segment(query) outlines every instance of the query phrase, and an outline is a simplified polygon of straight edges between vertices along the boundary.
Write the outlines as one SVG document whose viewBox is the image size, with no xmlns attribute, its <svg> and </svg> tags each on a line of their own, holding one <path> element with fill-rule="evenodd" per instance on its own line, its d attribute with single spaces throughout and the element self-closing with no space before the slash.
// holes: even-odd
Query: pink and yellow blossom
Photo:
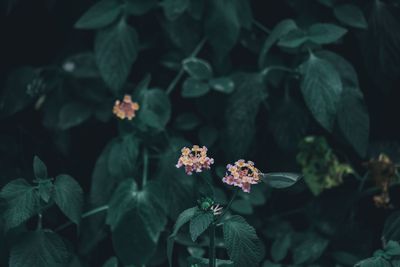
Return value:
<svg viewBox="0 0 400 267">
<path fill-rule="evenodd" d="M 205 169 L 210 169 L 210 166 L 214 163 L 214 159 L 207 156 L 207 152 L 208 150 L 205 146 L 201 147 L 197 145 L 194 145 L 191 149 L 186 147 L 182 148 L 181 153 L 181 155 L 176 166 L 178 168 L 183 167 L 185 168 L 185 172 L 189 175 L 193 174 L 193 172 L 197 172 L 197 173 L 201 172 Z"/>
<path fill-rule="evenodd" d="M 113 112 L 118 118 L 132 120 L 136 115 L 136 111 L 138 111 L 140 107 L 138 103 L 137 102 L 133 102 L 131 96 L 129 95 L 125 95 L 122 101 L 118 100 L 116 100 L 113 108 Z"/>
<path fill-rule="evenodd" d="M 258 184 L 261 178 L 261 173 L 254 165 L 253 161 L 246 161 L 241 159 L 241 160 L 236 161 L 233 165 L 228 163 L 227 167 L 227 171 L 225 175 L 222 180 L 226 184 L 235 186 L 241 188 L 245 192 L 249 193 L 251 189 L 251 185 Z"/>
</svg>

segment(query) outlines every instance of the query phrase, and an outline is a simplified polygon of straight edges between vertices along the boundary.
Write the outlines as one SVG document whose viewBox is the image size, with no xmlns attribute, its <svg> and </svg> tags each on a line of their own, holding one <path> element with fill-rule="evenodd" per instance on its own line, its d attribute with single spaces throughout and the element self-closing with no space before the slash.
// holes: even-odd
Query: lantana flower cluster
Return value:
<svg viewBox="0 0 400 267">
<path fill-rule="evenodd" d="M 193 172 L 201 173 L 204 169 L 210 169 L 210 166 L 214 163 L 214 159 L 207 156 L 207 149 L 205 146 L 201 147 L 197 145 L 194 145 L 191 149 L 186 147 L 182 148 L 181 152 L 183 153 L 181 155 L 176 166 L 177 168 L 184 167 L 187 174 L 192 176 Z"/>
<path fill-rule="evenodd" d="M 226 175 L 223 177 L 222 181 L 227 184 L 235 186 L 241 188 L 245 192 L 249 193 L 251 189 L 251 185 L 258 184 L 261 178 L 261 172 L 254 166 L 254 162 L 250 161 L 246 161 L 242 159 L 237 161 L 233 165 L 228 163 Z"/>
<path fill-rule="evenodd" d="M 138 103 L 137 102 L 133 102 L 131 96 L 129 95 L 125 95 L 122 101 L 118 100 L 116 100 L 113 108 L 113 112 L 118 118 L 132 120 L 136 115 L 136 111 L 138 111 L 140 107 Z"/>
</svg>

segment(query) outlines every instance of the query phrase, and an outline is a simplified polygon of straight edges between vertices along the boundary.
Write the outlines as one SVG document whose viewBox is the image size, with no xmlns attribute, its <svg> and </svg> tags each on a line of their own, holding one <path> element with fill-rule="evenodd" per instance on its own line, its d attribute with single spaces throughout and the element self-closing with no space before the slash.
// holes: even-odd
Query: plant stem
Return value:
<svg viewBox="0 0 400 267">
<path fill-rule="evenodd" d="M 261 75 L 265 76 L 271 71 L 277 70 L 282 71 L 293 73 L 297 73 L 298 72 L 290 68 L 282 66 L 270 66 L 268 67 L 267 67 L 261 71 Z"/>
<path fill-rule="evenodd" d="M 209 251 L 209 267 L 215 267 L 216 265 L 215 248 L 215 223 L 211 223 L 210 227 L 209 228 L 209 236 L 210 240 Z"/>
<path fill-rule="evenodd" d="M 148 149 L 145 147 L 144 146 L 143 153 L 143 164 L 142 181 L 142 188 L 147 184 L 148 174 L 148 164 L 149 160 Z"/>
<path fill-rule="evenodd" d="M 224 210 L 223 211 L 223 212 L 216 222 L 215 222 L 216 224 L 220 222 L 229 210 L 231 206 L 239 191 L 239 190 L 240 189 L 236 188 L 228 204 Z"/>
<path fill-rule="evenodd" d="M 42 228 L 42 220 L 43 216 L 42 213 L 38 213 L 38 219 L 37 226 L 37 230 L 41 230 Z"/>
<path fill-rule="evenodd" d="M 166 93 L 169 94 L 173 91 L 180 80 L 183 76 L 184 74 L 184 70 L 182 66 L 181 67 L 179 71 L 166 90 Z M 203 38 L 195 48 L 191 54 L 190 53 L 189 57 L 193 57 L 197 55 L 201 50 L 205 44 L 206 42 L 206 38 Z"/>
<path fill-rule="evenodd" d="M 271 33 L 271 30 L 266 27 L 262 24 L 256 20 L 253 20 L 253 24 L 262 31 L 268 35 Z"/>
<path fill-rule="evenodd" d="M 104 205 L 93 209 L 86 212 L 81 215 L 81 219 L 83 219 L 91 216 L 103 211 L 107 210 L 109 207 L 108 205 Z M 71 221 L 68 222 L 56 228 L 55 231 L 56 232 L 60 231 L 68 227 L 73 224 Z"/>
</svg>

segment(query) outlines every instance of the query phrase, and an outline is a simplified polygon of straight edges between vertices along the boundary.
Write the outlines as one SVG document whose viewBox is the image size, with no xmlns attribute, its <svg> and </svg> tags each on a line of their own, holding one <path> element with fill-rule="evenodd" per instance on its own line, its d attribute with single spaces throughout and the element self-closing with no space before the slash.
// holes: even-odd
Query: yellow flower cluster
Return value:
<svg viewBox="0 0 400 267">
<path fill-rule="evenodd" d="M 205 146 L 201 147 L 197 145 L 194 145 L 191 149 L 186 147 L 182 148 L 181 153 L 182 153 L 180 157 L 176 166 L 177 168 L 184 167 L 187 174 L 190 175 L 194 172 L 198 172 L 198 173 L 203 171 L 203 169 L 210 169 L 210 166 L 214 163 L 213 159 L 208 157 L 207 154 L 207 149 Z"/>
<path fill-rule="evenodd" d="M 123 119 L 127 118 L 128 120 L 132 120 L 136 115 L 136 111 L 140 110 L 139 109 L 139 104 L 136 102 L 132 102 L 131 96 L 129 95 L 125 95 L 122 101 L 122 103 L 120 100 L 116 100 L 113 108 L 113 112 L 118 118 Z"/>
<path fill-rule="evenodd" d="M 235 162 L 234 165 L 228 164 L 227 167 L 227 173 L 223 178 L 223 182 L 227 184 L 236 186 L 241 188 L 245 192 L 250 193 L 251 185 L 259 183 L 261 177 L 261 173 L 254 165 L 253 161 L 246 161 L 241 159 Z"/>
</svg>

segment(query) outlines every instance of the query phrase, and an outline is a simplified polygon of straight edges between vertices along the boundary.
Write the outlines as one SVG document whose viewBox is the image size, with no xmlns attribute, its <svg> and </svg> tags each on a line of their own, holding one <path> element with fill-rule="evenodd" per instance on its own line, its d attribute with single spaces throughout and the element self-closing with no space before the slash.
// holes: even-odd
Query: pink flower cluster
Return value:
<svg viewBox="0 0 400 267">
<path fill-rule="evenodd" d="M 259 183 L 261 177 L 261 173 L 254 165 L 253 161 L 237 160 L 234 165 L 228 164 L 227 169 L 226 175 L 223 177 L 222 181 L 227 184 L 239 187 L 245 192 L 250 193 L 251 185 Z"/>
<path fill-rule="evenodd" d="M 194 145 L 191 149 L 186 147 L 182 148 L 181 152 L 182 152 L 177 164 L 176 167 L 179 168 L 183 166 L 185 167 L 185 172 L 189 175 L 193 174 L 193 172 L 197 172 L 197 173 L 201 172 L 205 169 L 210 169 L 210 166 L 214 163 L 214 159 L 207 156 L 207 149 L 205 146 L 201 147 L 197 146 L 199 145 Z"/>
</svg>

